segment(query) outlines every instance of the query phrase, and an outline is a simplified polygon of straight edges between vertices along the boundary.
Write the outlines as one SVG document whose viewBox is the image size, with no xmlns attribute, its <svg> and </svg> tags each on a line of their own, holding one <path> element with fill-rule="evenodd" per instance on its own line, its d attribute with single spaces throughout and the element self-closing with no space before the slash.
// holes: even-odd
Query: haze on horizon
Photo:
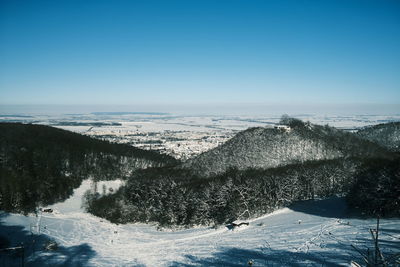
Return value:
<svg viewBox="0 0 400 267">
<path fill-rule="evenodd" d="M 270 106 L 315 107 L 341 107 L 362 106 L 364 110 L 379 110 L 383 107 L 400 112 L 400 1 L 154 1 L 0 1 L 0 111 L 21 105 L 33 108 L 39 105 L 58 106 L 89 105 L 101 107 L 144 107 L 158 111 L 164 107 L 184 106 L 189 109 L 211 106 L 223 107 Z"/>
</svg>

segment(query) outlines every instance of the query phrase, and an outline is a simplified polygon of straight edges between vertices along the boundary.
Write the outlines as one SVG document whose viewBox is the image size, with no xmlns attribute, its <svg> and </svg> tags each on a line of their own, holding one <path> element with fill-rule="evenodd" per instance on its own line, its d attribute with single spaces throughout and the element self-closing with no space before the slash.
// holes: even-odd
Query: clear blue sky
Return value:
<svg viewBox="0 0 400 267">
<path fill-rule="evenodd" d="M 254 103 L 319 104 L 361 103 L 400 104 L 400 1 L 349 1 L 345 0 L 329 1 L 283 1 L 233 1 L 204 0 L 162 1 L 104 1 L 98 0 L 86 1 L 62 0 L 40 1 L 0 0 L 0 104 L 6 105 L 13 104 L 108 104 L 112 105 L 149 104 Z"/>
</svg>

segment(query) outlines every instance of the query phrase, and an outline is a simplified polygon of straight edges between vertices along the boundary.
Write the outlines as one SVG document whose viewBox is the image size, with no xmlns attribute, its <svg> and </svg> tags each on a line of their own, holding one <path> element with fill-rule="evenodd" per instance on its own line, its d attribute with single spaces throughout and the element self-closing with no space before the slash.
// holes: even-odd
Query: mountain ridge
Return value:
<svg viewBox="0 0 400 267">
<path fill-rule="evenodd" d="M 235 168 L 242 170 L 249 168 L 271 168 L 308 161 L 321 160 L 327 160 L 346 157 L 391 157 L 391 153 L 383 147 L 368 140 L 362 139 L 351 133 L 347 132 L 328 126 L 320 126 L 294 119 L 281 122 L 287 128 L 266 128 L 258 127 L 250 128 L 239 133 L 222 145 L 201 154 L 182 163 L 181 168 L 193 169 L 196 173 L 203 175 L 209 176 L 222 173 L 231 168 Z"/>
</svg>

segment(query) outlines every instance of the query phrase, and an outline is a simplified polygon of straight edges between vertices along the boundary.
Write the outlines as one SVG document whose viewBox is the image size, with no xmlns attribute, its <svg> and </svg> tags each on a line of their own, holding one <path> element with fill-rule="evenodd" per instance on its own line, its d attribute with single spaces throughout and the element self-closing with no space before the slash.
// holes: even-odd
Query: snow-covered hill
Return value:
<svg viewBox="0 0 400 267">
<path fill-rule="evenodd" d="M 391 122 L 387 123 L 381 124 L 365 127 L 357 131 L 357 135 L 368 140 L 375 142 L 393 151 L 400 152 L 400 122 Z"/>
<path fill-rule="evenodd" d="M 231 139 L 225 143 L 209 151 L 203 153 L 196 157 L 190 159 L 183 163 L 182 167 L 193 170 L 203 176 L 208 176 L 222 173 L 231 168 L 235 168 L 241 170 L 251 168 L 259 168 L 263 169 L 270 168 L 307 161 L 326 160 L 347 157 L 387 157 L 389 153 L 382 147 L 369 141 L 359 138 L 351 133 L 328 126 L 315 125 L 295 119 L 291 119 L 293 121 L 292 125 L 279 125 L 274 128 L 250 128 L 237 134 Z"/>
<path fill-rule="evenodd" d="M 183 230 L 168 230 L 160 231 L 153 225 L 136 224 L 116 225 L 86 213 L 82 209 L 79 201 L 87 189 L 91 188 L 91 181 L 84 181 L 71 198 L 63 202 L 51 206 L 53 213 L 39 213 L 37 217 L 32 214 L 28 216 L 14 214 L 0 213 L 0 235 L 11 240 L 10 246 L 15 246 L 24 241 L 26 266 L 191 266 L 246 266 L 249 260 L 253 261 L 253 266 L 349 266 L 351 260 L 362 261 L 361 257 L 350 245 L 354 245 L 362 251 L 373 247 L 368 228 L 374 228 L 376 221 L 372 219 L 365 220 L 347 217 L 345 201 L 340 198 L 303 202 L 250 221 L 249 225 L 233 230 L 223 227 L 216 229 L 201 227 Z M 381 221 L 380 243 L 383 254 L 387 256 L 400 252 L 400 219 L 386 219 Z M 21 257 L 0 253 L 0 266 L 21 266 Z M 43 251 L 43 245 L 50 239 L 55 240 L 60 245 L 56 251 Z M 104 182 L 107 188 L 117 188 L 121 182 Z"/>
</svg>

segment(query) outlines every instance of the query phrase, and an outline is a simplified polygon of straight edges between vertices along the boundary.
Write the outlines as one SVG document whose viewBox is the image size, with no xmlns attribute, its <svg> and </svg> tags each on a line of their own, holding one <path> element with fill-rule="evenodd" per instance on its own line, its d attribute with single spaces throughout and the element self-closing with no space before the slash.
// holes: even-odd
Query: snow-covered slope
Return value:
<svg viewBox="0 0 400 267">
<path fill-rule="evenodd" d="M 173 231 L 161 231 L 151 225 L 137 224 L 115 225 L 86 213 L 81 209 L 79 201 L 85 191 L 91 187 L 90 181 L 84 181 L 71 198 L 62 203 L 51 206 L 54 212 L 28 216 L 0 213 L 0 235 L 11 239 L 11 246 L 25 242 L 25 253 L 27 266 L 174 266 L 246 266 L 249 260 L 254 261 L 253 266 L 322 266 L 348 266 L 351 260 L 361 261 L 360 255 L 350 247 L 351 243 L 365 252 L 367 247 L 374 247 L 370 238 L 369 228 L 375 228 L 375 220 L 365 220 L 347 217 L 344 199 L 336 198 L 325 200 L 303 202 L 289 208 L 285 208 L 263 217 L 251 220 L 249 225 L 233 230 L 223 227 L 216 229 L 204 227 Z M 381 221 L 380 243 L 385 256 L 400 252 L 400 219 L 386 219 Z M 21 266 L 21 257 L 1 255 L 0 266 Z M 47 239 L 53 239 L 60 245 L 57 250 L 44 252 L 41 248 Z M 105 186 L 117 188 L 119 182 L 111 182 Z"/>
<path fill-rule="evenodd" d="M 390 122 L 388 123 L 375 125 L 373 126 L 365 127 L 357 131 L 357 135 L 368 140 L 375 142 L 393 151 L 400 152 L 400 122 Z"/>
<path fill-rule="evenodd" d="M 250 128 L 237 134 L 231 139 L 225 143 L 213 149 L 188 160 L 182 164 L 183 168 L 191 169 L 203 176 L 207 176 L 222 173 L 231 168 L 241 169 L 254 168 L 266 169 L 305 161 L 326 160 L 347 157 L 387 157 L 387 151 L 378 145 L 366 140 L 359 138 L 351 133 L 327 126 L 314 125 L 309 123 L 293 119 L 297 123 L 292 126 L 281 125 L 276 128 Z"/>
</svg>

